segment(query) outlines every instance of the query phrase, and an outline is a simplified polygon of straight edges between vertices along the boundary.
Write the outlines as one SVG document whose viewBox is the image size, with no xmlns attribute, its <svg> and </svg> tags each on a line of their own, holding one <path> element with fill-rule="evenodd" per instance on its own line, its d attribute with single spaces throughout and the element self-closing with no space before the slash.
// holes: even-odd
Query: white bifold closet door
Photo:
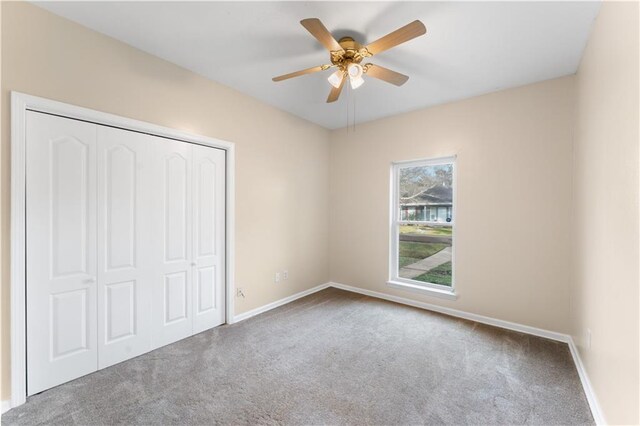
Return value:
<svg viewBox="0 0 640 426">
<path fill-rule="evenodd" d="M 151 314 L 150 304 L 153 284 L 153 260 L 150 243 L 154 230 L 149 218 L 154 215 L 153 200 L 149 190 L 155 183 L 150 169 L 151 157 L 148 135 L 96 125 L 97 137 L 97 243 L 98 273 L 97 277 L 98 299 L 98 368 L 104 368 L 152 349 Z"/>
<path fill-rule="evenodd" d="M 225 151 L 35 112 L 27 112 L 27 378 L 29 395 L 144 353 L 150 350 L 224 323 Z"/>
<path fill-rule="evenodd" d="M 167 140 L 153 146 L 156 158 L 152 165 L 152 172 L 155 184 L 151 190 L 155 202 L 153 207 L 155 214 L 149 217 L 155 231 L 151 249 L 154 251 L 153 260 L 154 280 L 158 285 L 154 286 L 153 293 L 154 319 L 153 318 L 154 342 L 156 346 L 167 344 L 191 335 L 193 306 L 191 307 L 193 267 L 195 263 L 192 258 L 193 227 L 192 220 L 192 202 L 193 194 L 191 181 L 192 169 L 192 146 L 177 141 Z"/>
<path fill-rule="evenodd" d="M 193 184 L 193 227 L 192 256 L 194 264 L 193 273 L 193 288 L 192 305 L 194 310 L 193 321 L 193 330 L 194 334 L 225 322 L 225 286 L 221 283 L 225 283 L 225 233 L 226 217 L 224 211 L 216 206 L 225 206 L 225 155 L 224 151 L 192 144 Z"/>
<path fill-rule="evenodd" d="M 91 372 L 97 370 L 97 309 L 96 190 L 96 125 L 37 113 L 27 112 L 26 172 L 27 242 L 27 378 L 29 395 Z"/>
</svg>

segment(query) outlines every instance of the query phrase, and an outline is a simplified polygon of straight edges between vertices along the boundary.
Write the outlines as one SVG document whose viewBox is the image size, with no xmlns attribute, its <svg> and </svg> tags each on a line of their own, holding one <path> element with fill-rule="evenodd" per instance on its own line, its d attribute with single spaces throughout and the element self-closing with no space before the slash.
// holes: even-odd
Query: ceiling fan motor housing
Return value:
<svg viewBox="0 0 640 426">
<path fill-rule="evenodd" d="M 372 56 L 365 47 L 362 46 L 351 37 L 342 37 L 337 43 L 344 49 L 340 51 L 330 51 L 330 59 L 333 65 L 337 66 L 339 69 L 346 70 L 349 64 L 354 63 L 358 64 L 365 58 Z"/>
</svg>

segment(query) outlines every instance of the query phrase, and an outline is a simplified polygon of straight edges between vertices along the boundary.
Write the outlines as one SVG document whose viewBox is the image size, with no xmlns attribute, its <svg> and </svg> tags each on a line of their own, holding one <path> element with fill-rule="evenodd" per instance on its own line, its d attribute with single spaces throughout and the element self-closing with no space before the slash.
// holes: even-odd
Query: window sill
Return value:
<svg viewBox="0 0 640 426">
<path fill-rule="evenodd" d="M 434 288 L 417 285 L 396 281 L 388 281 L 387 284 L 390 287 L 422 294 L 435 297 L 452 300 L 456 300 L 457 296 L 453 290 L 438 289 Z"/>
</svg>

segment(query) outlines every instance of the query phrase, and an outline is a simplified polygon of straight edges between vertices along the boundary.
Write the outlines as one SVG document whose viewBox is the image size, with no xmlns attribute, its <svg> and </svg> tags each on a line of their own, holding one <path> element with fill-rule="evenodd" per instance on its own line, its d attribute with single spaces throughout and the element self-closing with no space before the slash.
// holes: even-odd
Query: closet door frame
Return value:
<svg viewBox="0 0 640 426">
<path fill-rule="evenodd" d="M 235 288 L 234 284 L 235 244 L 235 143 L 193 134 L 145 122 L 122 117 L 18 92 L 12 90 L 11 95 L 11 236 L 10 247 L 11 261 L 10 265 L 11 299 L 11 408 L 26 403 L 27 382 L 26 345 L 26 171 L 26 121 L 27 111 L 34 111 L 152 135 L 224 150 L 226 167 L 225 182 L 225 197 L 226 201 L 225 218 L 225 317 L 227 325 L 234 323 L 234 302 Z"/>
</svg>

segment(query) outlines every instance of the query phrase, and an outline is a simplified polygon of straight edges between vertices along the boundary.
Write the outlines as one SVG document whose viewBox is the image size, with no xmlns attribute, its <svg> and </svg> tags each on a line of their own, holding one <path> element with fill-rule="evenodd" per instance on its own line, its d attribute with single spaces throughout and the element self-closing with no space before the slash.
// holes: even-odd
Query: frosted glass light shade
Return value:
<svg viewBox="0 0 640 426">
<path fill-rule="evenodd" d="M 331 74 L 328 78 L 329 83 L 335 88 L 339 88 L 341 84 L 343 76 L 343 71 L 339 70 Z"/>
<path fill-rule="evenodd" d="M 364 82 L 364 80 L 361 75 L 357 77 L 350 77 L 350 81 L 351 87 L 352 89 L 356 89 L 361 86 Z"/>
<path fill-rule="evenodd" d="M 352 63 L 348 67 L 348 73 L 351 78 L 357 78 L 362 76 L 363 72 L 363 68 L 361 65 Z"/>
</svg>

